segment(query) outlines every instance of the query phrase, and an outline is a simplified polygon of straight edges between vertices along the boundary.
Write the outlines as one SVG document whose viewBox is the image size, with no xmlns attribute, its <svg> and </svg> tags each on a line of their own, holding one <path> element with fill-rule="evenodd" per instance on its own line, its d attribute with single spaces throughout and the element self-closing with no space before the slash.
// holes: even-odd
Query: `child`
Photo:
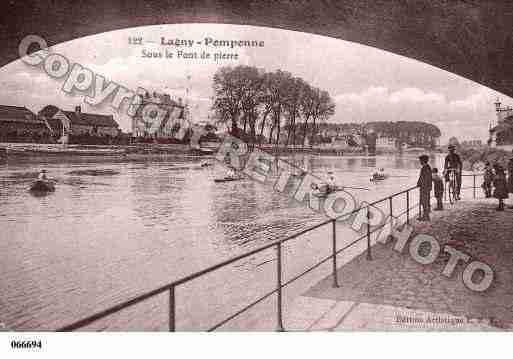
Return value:
<svg viewBox="0 0 513 359">
<path fill-rule="evenodd" d="M 432 178 L 434 186 L 434 194 L 436 198 L 437 202 L 437 207 L 433 210 L 438 211 L 443 210 L 443 205 L 442 201 L 444 192 L 444 185 L 442 177 L 438 174 L 438 169 L 433 167 L 432 172 Z"/>
<path fill-rule="evenodd" d="M 487 198 L 491 198 L 492 196 L 492 184 L 494 175 L 492 166 L 491 166 L 490 162 L 486 162 L 484 172 L 484 181 L 482 185 L 482 187 L 485 193 L 485 197 Z"/>
<path fill-rule="evenodd" d="M 499 211 L 504 211 L 504 199 L 508 197 L 508 194 L 506 176 L 504 170 L 499 164 L 494 166 L 495 171 L 495 175 L 493 180 L 493 184 L 495 188 L 494 193 L 494 197 L 499 200 L 499 205 L 497 209 Z"/>
</svg>

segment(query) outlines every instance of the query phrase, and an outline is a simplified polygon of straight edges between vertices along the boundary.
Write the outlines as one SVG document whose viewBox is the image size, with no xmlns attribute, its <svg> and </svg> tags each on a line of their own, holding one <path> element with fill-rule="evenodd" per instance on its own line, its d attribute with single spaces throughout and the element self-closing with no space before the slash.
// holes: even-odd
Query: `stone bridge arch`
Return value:
<svg viewBox="0 0 513 359">
<path fill-rule="evenodd" d="M 513 97 L 513 30 L 511 23 L 513 16 L 513 1 L 443 0 L 322 0 L 317 1 L 297 0 L 184 0 L 175 1 L 163 0 L 140 0 L 136 2 L 106 0 L 100 2 L 93 0 L 83 0 L 79 4 L 65 0 L 26 0 L 22 1 L 9 1 L 4 4 L 0 24 L 3 46 L 0 51 L 0 67 L 16 59 L 19 41 L 28 34 L 36 34 L 45 38 L 51 45 L 97 33 L 139 26 L 180 23 L 224 23 L 274 27 L 318 34 L 355 42 L 385 50 L 433 65 L 482 84 Z"/>
</svg>

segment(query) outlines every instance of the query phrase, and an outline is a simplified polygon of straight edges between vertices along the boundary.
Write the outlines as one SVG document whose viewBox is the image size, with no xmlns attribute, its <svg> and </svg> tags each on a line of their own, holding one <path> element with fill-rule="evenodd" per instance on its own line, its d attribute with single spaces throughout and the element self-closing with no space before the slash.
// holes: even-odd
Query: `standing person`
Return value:
<svg viewBox="0 0 513 359">
<path fill-rule="evenodd" d="M 333 172 L 328 172 L 328 179 L 327 184 L 328 188 L 328 192 L 332 192 L 336 191 L 337 187 L 335 179 Z"/>
<path fill-rule="evenodd" d="M 484 181 L 482 185 L 482 187 L 485 193 L 485 197 L 487 198 L 491 198 L 492 196 L 492 186 L 494 175 L 493 169 L 490 163 L 491 162 L 486 162 L 484 172 Z"/>
<path fill-rule="evenodd" d="M 456 148 L 453 144 L 448 146 L 449 154 L 445 157 L 444 169 L 445 181 L 448 182 L 449 180 L 449 170 L 455 171 L 456 177 L 456 181 L 455 196 L 457 200 L 460 200 L 460 196 L 462 176 L 462 163 L 461 159 L 459 155 L 455 153 Z"/>
<path fill-rule="evenodd" d="M 429 159 L 428 155 L 419 156 L 419 161 L 422 166 L 417 184 L 420 189 L 420 202 L 422 209 L 422 215 L 419 214 L 419 221 L 430 221 L 430 197 L 432 186 L 432 172 L 431 168 L 428 163 Z"/>
<path fill-rule="evenodd" d="M 494 193 L 494 197 L 499 200 L 499 205 L 497 208 L 498 211 L 504 211 L 504 199 L 508 197 L 508 193 L 506 177 L 504 170 L 499 164 L 494 165 L 495 174 L 493 182 L 495 188 Z"/>
<path fill-rule="evenodd" d="M 513 193 L 513 158 L 510 158 L 508 162 L 507 168 L 508 172 L 507 183 L 507 187 L 508 193 Z M 508 208 L 513 209 L 513 205 L 509 206 L 508 207 Z"/>
<path fill-rule="evenodd" d="M 440 176 L 437 168 L 433 168 L 432 171 L 432 178 L 434 186 L 434 194 L 437 200 L 437 206 L 435 209 L 436 211 L 443 210 L 443 202 L 442 202 L 444 191 L 444 185 L 443 180 Z"/>
</svg>

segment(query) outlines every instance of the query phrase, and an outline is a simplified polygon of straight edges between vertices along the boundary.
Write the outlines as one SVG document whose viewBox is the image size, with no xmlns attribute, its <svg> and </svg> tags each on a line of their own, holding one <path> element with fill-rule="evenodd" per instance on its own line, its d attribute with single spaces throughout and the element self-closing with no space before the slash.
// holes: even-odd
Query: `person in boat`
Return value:
<svg viewBox="0 0 513 359">
<path fill-rule="evenodd" d="M 41 181 L 48 181 L 47 172 L 45 169 L 42 169 L 39 174 L 38 176 L 38 180 Z"/>
<path fill-rule="evenodd" d="M 234 167 L 230 166 L 229 165 L 227 174 L 225 178 L 236 179 L 240 178 L 236 171 Z"/>
<path fill-rule="evenodd" d="M 379 170 L 373 173 L 372 178 L 374 180 L 378 180 L 385 179 L 386 177 L 386 175 L 384 171 L 384 168 L 380 168 Z"/>
<path fill-rule="evenodd" d="M 329 172 L 329 174 L 327 182 L 327 192 L 332 192 L 336 191 L 337 187 L 334 175 L 332 172 Z"/>
<path fill-rule="evenodd" d="M 316 183 L 312 183 L 311 185 L 312 193 L 313 195 L 318 196 L 322 195 L 321 191 L 319 187 Z"/>
</svg>

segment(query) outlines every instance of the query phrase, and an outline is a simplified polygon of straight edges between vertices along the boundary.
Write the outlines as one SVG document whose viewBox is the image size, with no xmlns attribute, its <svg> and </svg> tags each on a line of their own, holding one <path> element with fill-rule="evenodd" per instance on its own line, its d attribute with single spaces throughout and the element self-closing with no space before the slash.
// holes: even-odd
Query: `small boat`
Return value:
<svg viewBox="0 0 513 359">
<path fill-rule="evenodd" d="M 192 147 L 191 149 L 193 152 L 194 153 L 198 155 L 212 155 L 215 153 L 214 150 L 207 148 L 196 147 Z"/>
<path fill-rule="evenodd" d="M 373 174 L 370 180 L 371 181 L 381 181 L 386 179 L 390 176 L 384 173 L 379 173 L 377 172 Z"/>
<path fill-rule="evenodd" d="M 55 186 L 54 182 L 47 180 L 36 180 L 31 186 L 29 190 L 29 191 L 34 192 L 54 192 L 55 190 Z"/>
<path fill-rule="evenodd" d="M 216 183 L 219 183 L 235 181 L 241 180 L 243 178 L 233 177 L 226 177 L 222 178 L 214 179 L 215 184 Z"/>
<path fill-rule="evenodd" d="M 324 184 L 315 188 L 317 191 L 313 193 L 314 196 L 323 198 L 326 197 L 332 193 L 343 190 L 343 187 L 335 186 L 333 186 Z"/>
</svg>

